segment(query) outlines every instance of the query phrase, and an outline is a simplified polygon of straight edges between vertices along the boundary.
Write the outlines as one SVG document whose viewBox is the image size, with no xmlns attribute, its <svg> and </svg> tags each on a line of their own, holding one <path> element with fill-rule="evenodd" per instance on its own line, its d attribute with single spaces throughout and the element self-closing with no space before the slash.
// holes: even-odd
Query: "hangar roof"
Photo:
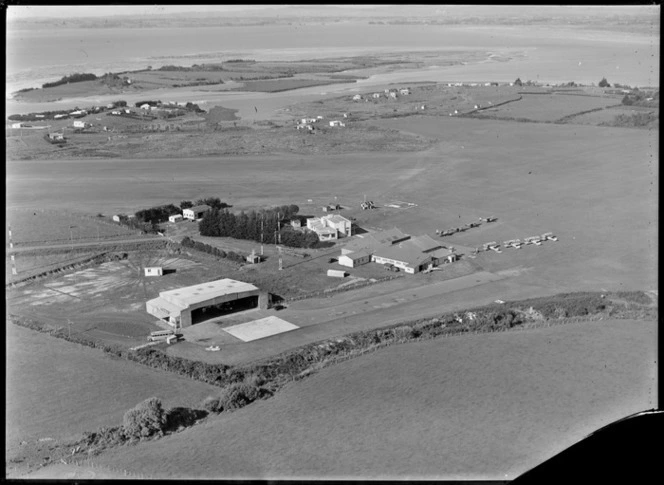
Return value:
<svg viewBox="0 0 664 485">
<path fill-rule="evenodd" d="M 231 294 L 258 291 L 257 287 L 248 283 L 226 278 L 223 279 L 167 291 L 160 292 L 160 297 L 164 298 L 174 303 L 177 302 L 184 305 L 185 307 L 221 296 Z"/>
</svg>

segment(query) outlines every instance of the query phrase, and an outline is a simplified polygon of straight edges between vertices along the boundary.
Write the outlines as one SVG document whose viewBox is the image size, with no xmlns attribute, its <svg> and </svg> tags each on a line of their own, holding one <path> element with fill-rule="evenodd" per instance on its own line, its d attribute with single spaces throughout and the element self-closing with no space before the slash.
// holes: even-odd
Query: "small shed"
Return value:
<svg viewBox="0 0 664 485">
<path fill-rule="evenodd" d="M 145 266 L 144 271 L 145 276 L 162 276 L 163 274 L 163 268 L 161 267 L 146 267 Z"/>
<path fill-rule="evenodd" d="M 255 264 L 260 263 L 261 261 L 261 257 L 255 253 L 256 252 L 252 250 L 252 254 L 248 255 L 246 259 L 248 263 Z"/>
<path fill-rule="evenodd" d="M 339 270 L 333 270 L 331 269 L 327 271 L 327 276 L 332 277 L 344 278 L 348 275 L 347 274 L 345 271 Z"/>
<path fill-rule="evenodd" d="M 183 216 L 180 214 L 177 214 L 169 216 L 169 222 L 174 223 L 178 222 L 183 220 Z"/>
<path fill-rule="evenodd" d="M 342 254 L 338 259 L 338 263 L 343 266 L 352 267 L 350 268 L 356 267 L 360 265 L 368 263 L 371 261 L 371 257 L 368 253 L 361 251 L 357 252 L 353 252 L 348 254 Z"/>
</svg>

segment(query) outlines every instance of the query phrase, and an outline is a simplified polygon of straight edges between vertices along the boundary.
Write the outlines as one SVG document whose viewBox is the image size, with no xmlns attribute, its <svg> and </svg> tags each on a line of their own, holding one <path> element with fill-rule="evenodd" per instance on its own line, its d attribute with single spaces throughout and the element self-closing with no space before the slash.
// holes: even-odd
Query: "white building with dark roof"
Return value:
<svg viewBox="0 0 664 485">
<path fill-rule="evenodd" d="M 183 216 L 185 219 L 196 220 L 202 218 L 205 213 L 211 210 L 211 207 L 207 205 L 199 205 L 183 210 Z"/>
</svg>

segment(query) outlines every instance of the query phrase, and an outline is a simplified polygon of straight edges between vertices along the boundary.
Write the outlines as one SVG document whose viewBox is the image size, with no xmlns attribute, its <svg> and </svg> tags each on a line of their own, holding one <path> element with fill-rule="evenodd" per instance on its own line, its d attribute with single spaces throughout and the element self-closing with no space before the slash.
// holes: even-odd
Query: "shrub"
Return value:
<svg viewBox="0 0 664 485">
<path fill-rule="evenodd" d="M 221 413 L 224 409 L 221 403 L 220 397 L 216 396 L 217 397 L 209 396 L 203 401 L 202 405 L 207 412 L 217 413 Z"/>
<path fill-rule="evenodd" d="M 259 398 L 259 389 L 256 387 L 241 381 L 240 383 L 233 383 L 221 393 L 219 397 L 220 403 L 224 410 L 237 409 L 243 407 Z"/>
<path fill-rule="evenodd" d="M 610 87 L 610 85 L 605 77 L 599 82 L 598 86 L 603 88 L 606 87 Z"/>
<path fill-rule="evenodd" d="M 172 431 L 176 430 L 182 427 L 189 427 L 194 425 L 199 420 L 203 418 L 207 415 L 207 411 L 182 407 L 176 407 L 168 410 L 166 414 L 165 423 L 165 430 Z"/>
<path fill-rule="evenodd" d="M 166 424 L 166 414 L 162 407 L 161 401 L 157 397 L 152 397 L 140 403 L 134 408 L 129 410 L 124 414 L 123 423 L 124 433 L 131 439 L 139 439 L 152 436 L 156 434 L 162 435 Z"/>
</svg>

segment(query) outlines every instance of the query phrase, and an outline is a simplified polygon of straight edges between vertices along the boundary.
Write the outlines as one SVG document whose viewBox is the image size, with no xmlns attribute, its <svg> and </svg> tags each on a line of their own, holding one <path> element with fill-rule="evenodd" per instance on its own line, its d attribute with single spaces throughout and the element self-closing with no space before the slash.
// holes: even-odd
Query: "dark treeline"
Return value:
<svg viewBox="0 0 664 485">
<path fill-rule="evenodd" d="M 219 237 L 231 237 L 237 239 L 252 240 L 260 243 L 262 236 L 265 243 L 279 243 L 291 247 L 315 248 L 319 246 L 318 236 L 311 232 L 301 232 L 293 229 L 287 224 L 299 211 L 299 207 L 295 205 L 286 205 L 280 207 L 259 211 L 241 212 L 237 214 L 232 213 L 226 209 L 221 210 L 215 209 L 206 213 L 199 224 L 200 234 L 204 236 Z"/>
<path fill-rule="evenodd" d="M 69 76 L 65 76 L 61 79 L 57 81 L 43 84 L 41 88 L 48 88 L 70 83 L 88 81 L 92 81 L 97 79 L 97 75 L 90 73 L 76 73 Z"/>
<path fill-rule="evenodd" d="M 231 208 L 233 206 L 221 201 L 218 197 L 208 197 L 206 198 L 201 198 L 193 202 L 190 200 L 185 200 L 181 201 L 180 206 L 182 210 L 196 206 L 207 205 L 213 209 L 217 209 L 219 210 L 227 208 Z"/>
<path fill-rule="evenodd" d="M 135 213 L 136 218 L 141 222 L 155 224 L 167 221 L 170 215 L 181 214 L 181 209 L 172 204 L 162 206 L 154 207 L 147 209 L 141 210 Z"/>
</svg>

